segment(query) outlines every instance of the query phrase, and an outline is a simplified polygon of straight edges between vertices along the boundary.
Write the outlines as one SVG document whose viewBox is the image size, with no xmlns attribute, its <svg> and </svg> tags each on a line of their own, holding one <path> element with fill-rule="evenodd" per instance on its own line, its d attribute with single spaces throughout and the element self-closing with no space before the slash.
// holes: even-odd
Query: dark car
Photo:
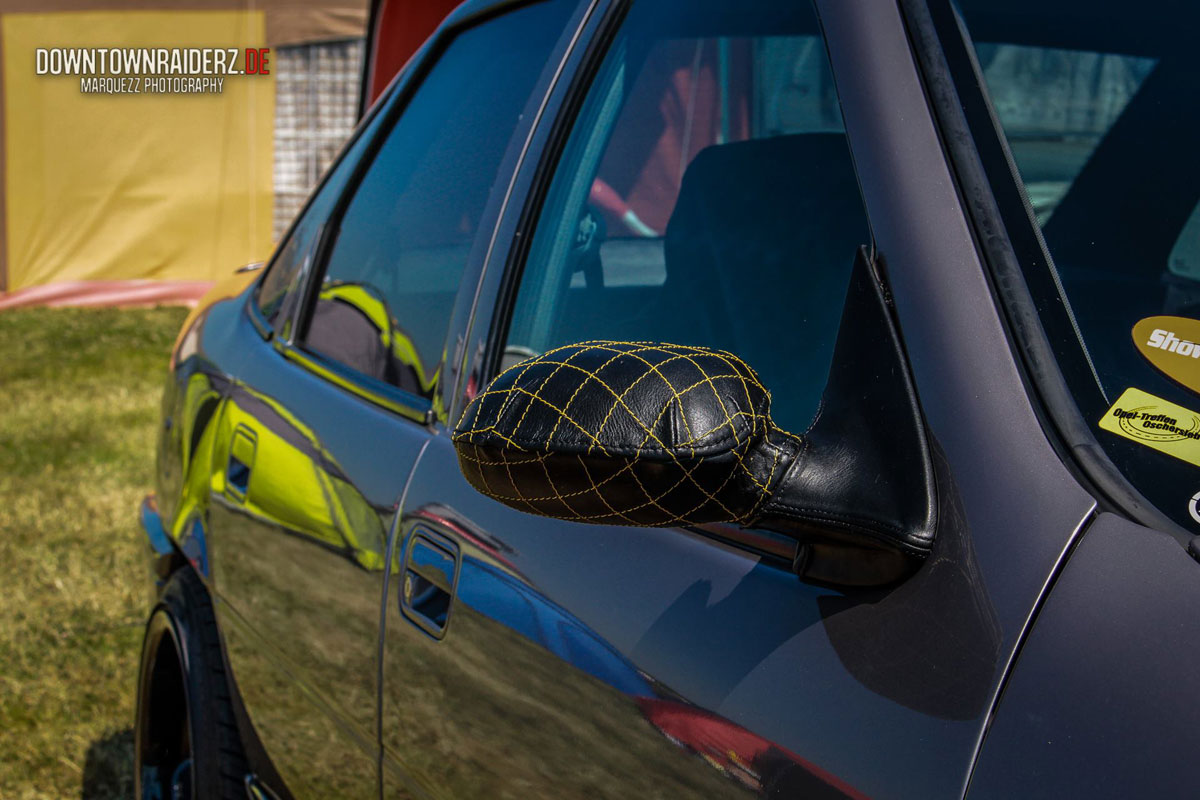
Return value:
<svg viewBox="0 0 1200 800">
<path fill-rule="evenodd" d="M 156 578 L 138 685 L 136 752 L 139 797 L 836 798 L 1195 797 L 1196 666 L 1200 657 L 1200 343 L 1200 75 L 1193 49 L 1200 13 L 1195 3 L 1058 0 L 697 0 L 471 0 L 455 11 L 373 106 L 262 272 L 237 276 L 192 313 L 174 347 L 163 405 L 156 492 L 141 508 Z"/>
</svg>

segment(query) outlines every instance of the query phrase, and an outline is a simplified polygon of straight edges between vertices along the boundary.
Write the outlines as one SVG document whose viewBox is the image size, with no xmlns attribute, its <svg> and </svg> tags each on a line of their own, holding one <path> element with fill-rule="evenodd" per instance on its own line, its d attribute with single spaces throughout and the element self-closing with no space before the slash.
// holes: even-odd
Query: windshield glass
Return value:
<svg viewBox="0 0 1200 800">
<path fill-rule="evenodd" d="M 957 64 L 950 45 L 946 53 L 966 107 L 975 99 L 984 112 L 968 117 L 1020 263 L 1073 394 L 1102 447 L 1136 487 L 1172 519 L 1200 533 L 1200 194 L 1200 69 L 1193 53 L 1195 32 L 1200 29 L 1200 7 L 1193 3 L 1154 1 L 1136 4 L 1101 1 L 959 0 L 955 9 L 941 3 L 946 18 L 957 11 L 968 45 Z"/>
</svg>

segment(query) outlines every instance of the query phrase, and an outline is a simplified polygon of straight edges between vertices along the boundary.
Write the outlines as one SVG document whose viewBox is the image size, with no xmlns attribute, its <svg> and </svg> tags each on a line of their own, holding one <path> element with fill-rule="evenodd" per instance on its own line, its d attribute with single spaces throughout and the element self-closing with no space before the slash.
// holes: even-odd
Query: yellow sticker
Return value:
<svg viewBox="0 0 1200 800">
<path fill-rule="evenodd" d="M 1173 316 L 1155 316 L 1143 319 L 1136 323 L 1132 330 L 1132 335 L 1136 348 L 1152 365 L 1169 377 L 1192 391 L 1200 392 L 1200 320 Z"/>
<path fill-rule="evenodd" d="M 1099 422 L 1100 428 L 1200 467 L 1200 414 L 1138 389 L 1128 388 Z"/>
</svg>

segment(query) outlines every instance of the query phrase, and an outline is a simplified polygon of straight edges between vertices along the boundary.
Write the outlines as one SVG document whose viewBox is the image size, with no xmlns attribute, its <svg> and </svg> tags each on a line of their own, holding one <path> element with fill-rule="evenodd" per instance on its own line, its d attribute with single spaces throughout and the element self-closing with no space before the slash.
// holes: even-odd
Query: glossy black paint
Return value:
<svg viewBox="0 0 1200 800">
<path fill-rule="evenodd" d="M 403 526 L 429 526 L 458 543 L 466 565 L 475 560 L 491 564 L 537 606 L 557 609 L 625 668 L 626 681 L 588 672 L 600 659 L 560 648 L 530 649 L 517 614 L 486 589 L 493 579 L 482 570 L 462 570 L 451 626 L 440 643 L 412 630 L 390 606 L 385 656 L 384 709 L 385 767 L 404 768 L 406 726 L 436 726 L 455 758 L 433 767 L 430 783 L 446 785 L 451 771 L 465 770 L 490 791 L 504 797 L 629 796 L 739 796 L 744 782 L 724 776 L 687 755 L 687 747 L 704 752 L 701 739 L 674 743 L 644 720 L 645 700 L 670 699 L 697 716 L 749 731 L 781 751 L 798 753 L 847 789 L 855 783 L 829 764 L 812 758 L 797 732 L 818 733 L 812 717 L 829 698 L 825 679 L 802 687 L 804 714 L 781 720 L 777 703 L 815 663 L 828 676 L 837 660 L 822 631 L 820 601 L 837 593 L 800 583 L 788 569 L 762 564 L 757 558 L 687 531 L 591 526 L 535 517 L 507 508 L 473 491 L 463 478 L 449 438 L 440 435 L 430 443 L 407 490 Z M 412 719 L 412 710 L 433 685 L 441 698 L 437 720 Z M 765 745 L 742 755 L 748 765 Z M 772 773 L 755 780 L 765 786 L 776 776 Z M 863 796 L 859 786 L 845 796 Z"/>
<path fill-rule="evenodd" d="M 500 173 L 511 178 L 488 206 L 490 236 L 472 251 L 447 337 L 445 378 L 431 425 L 368 401 L 288 359 L 289 347 L 254 317 L 248 289 L 201 308 L 182 332 L 164 400 L 156 507 L 143 514 L 163 562 L 190 562 L 213 592 L 234 684 L 246 709 L 243 739 L 263 745 L 254 768 L 272 790 L 301 797 L 635 797 L 963 797 L 1138 795 L 1147 771 L 1158 796 L 1184 794 L 1186 724 L 1196 717 L 1191 703 L 1168 705 L 1172 686 L 1185 693 L 1195 645 L 1188 600 L 1200 569 L 1175 542 L 1105 514 L 1088 528 L 1096 505 L 1047 438 L 1000 311 L 916 62 L 905 21 L 893 0 L 817 0 L 873 236 L 873 264 L 886 276 L 931 443 L 940 519 L 935 551 L 915 576 L 888 589 L 842 591 L 799 582 L 786 561 L 728 544 L 698 529 L 638 529 L 579 525 L 523 514 L 476 493 L 462 476 L 446 426 L 493 373 L 487 351 L 548 172 L 545 154 L 557 148 L 579 95 L 578 75 L 593 63 L 623 6 L 606 1 L 581 4 L 539 89 L 544 98 L 516 137 Z M 511 5 L 479 2 L 456 11 L 444 30 Z M 253 458 L 232 460 L 238 430 L 252 446 Z M 1132 733 L 1145 750 L 1126 763 Z M 417 69 L 401 77 L 390 96 L 399 97 Z"/>
<path fill-rule="evenodd" d="M 1196 778 L 1192 732 L 1200 718 L 1200 696 L 1194 691 L 1194 665 L 1200 657 L 1200 618 L 1193 612 L 1200 599 L 1200 567 L 1170 535 L 1142 527 L 1111 514 L 1101 514 L 1089 529 L 1063 571 L 1022 652 L 1021 661 L 1006 689 L 970 785 L 969 798 L 1047 797 L 1187 797 L 1195 794 Z"/>
<path fill-rule="evenodd" d="M 376 688 L 376 643 L 389 527 L 410 466 L 424 444 L 426 429 L 403 416 L 382 410 L 291 362 L 252 330 L 243 316 L 244 357 L 220 421 L 214 468 L 219 477 L 233 455 L 226 445 L 238 429 L 250 429 L 258 438 L 257 454 L 244 500 L 228 489 L 214 493 L 208 510 L 214 581 L 229 660 L 257 733 L 296 796 L 370 797 L 375 790 Z M 378 462 L 382 453 L 389 455 L 386 468 Z M 295 725 L 297 719 L 313 720 L 309 725 Z"/>
</svg>

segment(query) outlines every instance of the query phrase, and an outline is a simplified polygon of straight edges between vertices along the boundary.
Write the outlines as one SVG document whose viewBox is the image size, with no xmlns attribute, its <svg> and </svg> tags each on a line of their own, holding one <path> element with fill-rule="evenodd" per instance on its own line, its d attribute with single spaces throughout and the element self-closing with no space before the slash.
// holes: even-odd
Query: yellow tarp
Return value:
<svg viewBox="0 0 1200 800">
<path fill-rule="evenodd" d="M 262 11 L 115 11 L 5 14 L 0 20 L 3 73 L 7 261 L 9 290 L 57 281 L 145 279 L 216 280 L 241 264 L 266 257 L 271 250 L 274 77 L 226 75 L 222 94 L 81 94 L 79 76 L 36 75 L 36 47 L 265 47 L 265 21 Z"/>
</svg>

